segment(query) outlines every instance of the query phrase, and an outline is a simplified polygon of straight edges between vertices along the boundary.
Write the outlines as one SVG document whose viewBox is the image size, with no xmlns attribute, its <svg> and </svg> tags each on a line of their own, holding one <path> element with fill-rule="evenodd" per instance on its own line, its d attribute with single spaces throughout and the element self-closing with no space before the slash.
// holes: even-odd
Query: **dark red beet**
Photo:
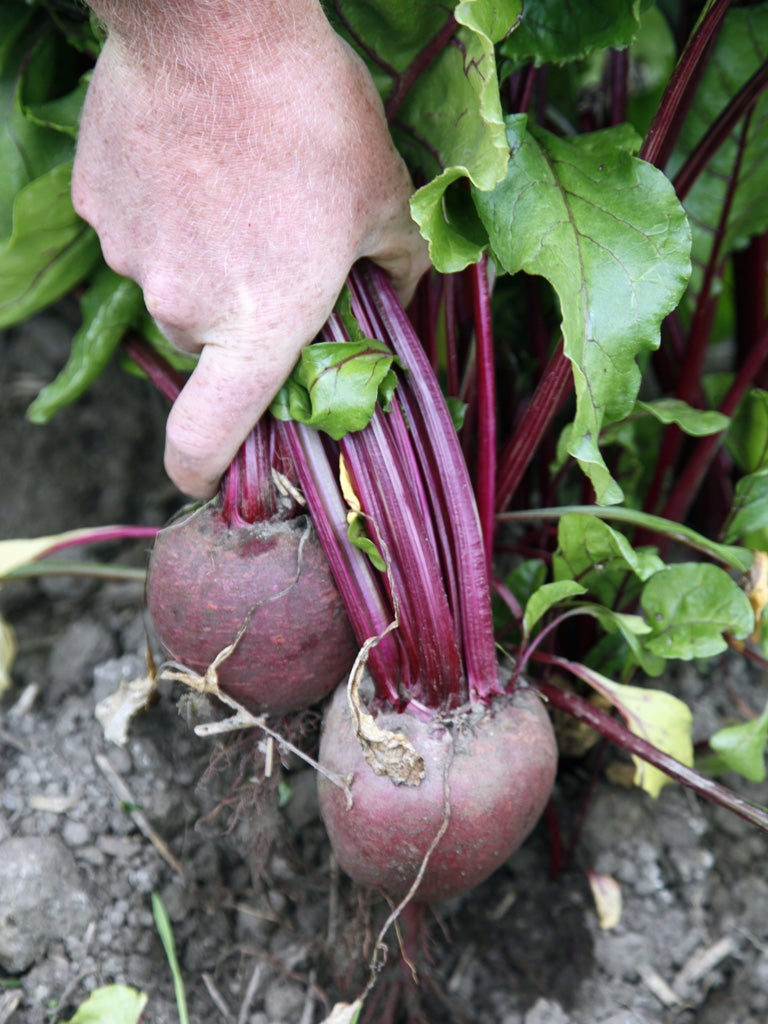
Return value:
<svg viewBox="0 0 768 1024">
<path fill-rule="evenodd" d="M 418 786 L 396 785 L 387 777 L 376 775 L 363 758 L 347 702 L 346 687 L 339 687 L 325 713 L 319 760 L 322 767 L 345 777 L 352 775 L 353 808 L 348 808 L 344 791 L 320 774 L 318 781 L 321 811 L 338 863 L 359 884 L 382 889 L 396 899 L 406 895 L 443 820 L 445 801 L 444 775 L 447 768 L 450 804 L 449 828 L 433 852 L 415 899 L 428 903 L 447 898 L 474 887 L 500 866 L 524 841 L 540 817 L 552 790 L 558 755 L 552 728 L 541 700 L 530 690 L 520 689 L 511 697 L 498 697 L 488 709 L 454 714 L 450 726 L 422 721 L 407 713 L 384 712 L 375 717 L 378 728 L 405 734 L 425 761 L 426 776 Z"/>
<path fill-rule="evenodd" d="M 303 709 L 323 697 L 348 674 L 357 652 L 357 645 L 317 535 L 307 517 L 230 528 L 218 507 L 210 504 L 167 526 L 157 537 L 150 560 L 146 598 L 155 628 L 169 658 L 202 675 L 222 650 L 233 642 L 250 613 L 250 621 L 232 654 L 217 669 L 222 690 L 253 711 L 277 714 Z"/>
</svg>

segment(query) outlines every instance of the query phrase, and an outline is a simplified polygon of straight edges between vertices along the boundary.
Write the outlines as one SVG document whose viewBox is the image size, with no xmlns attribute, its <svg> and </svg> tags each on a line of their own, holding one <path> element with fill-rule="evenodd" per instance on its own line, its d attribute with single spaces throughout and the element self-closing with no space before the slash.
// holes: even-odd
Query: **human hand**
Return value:
<svg viewBox="0 0 768 1024">
<path fill-rule="evenodd" d="M 409 215 L 410 178 L 391 142 L 378 95 L 363 64 L 329 26 L 315 0 L 266 1 L 268 13 L 258 20 L 260 2 L 205 4 L 184 0 L 188 10 L 174 12 L 174 0 L 143 0 L 136 24 L 115 22 L 94 73 L 83 114 L 73 179 L 74 208 L 96 228 L 107 264 L 142 285 L 148 311 L 175 346 L 200 355 L 199 363 L 169 414 L 164 461 L 170 478 L 187 495 L 209 497 L 243 440 L 292 369 L 300 351 L 321 329 L 354 261 L 368 255 L 389 273 L 402 300 L 407 302 L 427 264 L 426 247 Z M 194 7 L 206 9 L 195 21 Z"/>
</svg>

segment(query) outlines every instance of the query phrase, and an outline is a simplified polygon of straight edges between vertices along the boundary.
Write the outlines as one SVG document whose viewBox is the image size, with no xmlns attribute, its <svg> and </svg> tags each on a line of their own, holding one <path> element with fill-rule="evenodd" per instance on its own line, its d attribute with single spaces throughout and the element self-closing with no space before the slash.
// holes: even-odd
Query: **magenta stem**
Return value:
<svg viewBox="0 0 768 1024">
<path fill-rule="evenodd" d="M 700 796 L 731 811 L 764 831 L 768 831 L 768 811 L 744 799 L 728 788 L 672 757 L 633 733 L 621 722 L 582 697 L 545 682 L 531 680 L 531 685 L 553 706 L 590 726 L 602 735 L 628 752 L 640 758 L 692 790 Z M 566 659 L 542 654 L 539 659 L 564 669 L 581 678 L 583 674 L 581 666 Z"/>
</svg>

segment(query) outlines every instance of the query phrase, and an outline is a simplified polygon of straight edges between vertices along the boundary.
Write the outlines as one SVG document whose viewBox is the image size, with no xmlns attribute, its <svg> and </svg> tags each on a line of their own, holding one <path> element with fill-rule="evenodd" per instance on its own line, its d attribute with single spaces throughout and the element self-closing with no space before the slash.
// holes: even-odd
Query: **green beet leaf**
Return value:
<svg viewBox="0 0 768 1024">
<path fill-rule="evenodd" d="M 583 58 L 596 50 L 608 47 L 622 49 L 632 41 L 639 27 L 640 0 L 593 0 L 588 4 L 563 4 L 561 0 L 526 0 L 520 22 L 510 37 L 501 47 L 502 55 L 516 63 L 532 62 L 539 66 L 546 63 L 562 63 Z"/>
<path fill-rule="evenodd" d="M 133 282 L 116 274 L 106 267 L 101 267 L 81 302 L 83 322 L 75 336 L 67 363 L 56 378 L 42 390 L 28 410 L 27 416 L 33 423 L 46 423 L 55 412 L 79 398 L 106 366 L 126 332 L 135 324 L 143 308 L 141 289 Z"/>
<path fill-rule="evenodd" d="M 659 171 L 627 152 L 637 142 L 626 126 L 565 140 L 529 125 L 525 114 L 506 119 L 511 156 L 506 180 L 490 193 L 474 192 L 474 200 L 498 261 L 510 274 L 521 270 L 548 278 L 560 300 L 565 351 L 572 364 L 578 406 L 568 448 L 593 483 L 599 504 L 619 503 L 623 496 L 600 454 L 598 440 L 602 426 L 627 416 L 633 409 L 641 378 L 635 357 L 658 346 L 661 319 L 675 307 L 688 278 L 690 235 L 686 219 L 669 182 Z"/>
<path fill-rule="evenodd" d="M 742 120 L 711 158 L 683 202 L 692 224 L 694 269 L 690 290 L 693 301 L 701 286 L 703 273 L 710 256 L 714 239 L 721 235 L 718 261 L 730 252 L 744 247 L 752 236 L 760 234 L 768 228 L 768 191 L 765 186 L 765 169 L 768 162 L 768 94 L 764 92 L 754 105 L 748 126 Z M 768 59 L 768 3 L 732 8 L 727 14 L 714 51 L 695 94 L 695 98 L 684 124 L 668 170 L 672 178 L 737 92 Z M 725 224 L 720 223 L 725 212 Z"/>
<path fill-rule="evenodd" d="M 621 666 L 622 678 L 627 678 L 638 665 L 649 676 L 658 676 L 662 674 L 666 664 L 663 658 L 647 650 L 643 644 L 643 638 L 651 632 L 651 628 L 641 616 L 617 612 L 602 605 L 582 603 L 580 609 L 597 620 L 608 634 L 618 634 L 623 640 Z M 617 645 L 612 645 L 611 653 L 615 656 Z M 600 663 L 601 668 L 606 667 Z"/>
<path fill-rule="evenodd" d="M 662 398 L 650 402 L 640 401 L 636 402 L 636 411 L 648 413 L 665 425 L 674 424 L 687 434 L 695 437 L 708 436 L 728 429 L 730 422 L 729 417 L 717 411 L 696 409 L 680 399 L 670 398 Z"/>
<path fill-rule="evenodd" d="M 634 550 L 628 540 L 605 522 L 591 515 L 573 512 L 562 515 L 558 528 L 558 548 L 553 557 L 553 573 L 556 580 L 577 580 L 606 607 L 612 607 L 620 592 L 627 598 L 631 596 L 627 578 L 628 574 L 641 582 L 650 578 L 664 567 L 664 563 L 654 552 Z"/>
<path fill-rule="evenodd" d="M 732 511 L 727 523 L 724 539 L 728 542 L 736 541 L 765 528 L 768 524 L 768 467 L 739 479 L 735 489 Z"/>
<path fill-rule="evenodd" d="M 529 599 L 525 607 L 523 622 L 523 630 L 526 637 L 530 635 L 533 628 L 551 608 L 573 597 L 582 595 L 586 592 L 586 588 L 574 580 L 566 579 L 542 585 Z"/>
<path fill-rule="evenodd" d="M 645 585 L 641 598 L 641 606 L 652 631 L 643 641 L 649 651 L 662 657 L 689 660 L 701 657 L 711 657 L 727 649 L 726 633 L 738 639 L 746 637 L 754 629 L 754 614 L 746 595 L 723 569 L 708 563 L 684 563 L 673 565 L 651 577 Z"/>
<path fill-rule="evenodd" d="M 733 770 L 752 782 L 762 782 L 766 777 L 765 752 L 768 741 L 768 705 L 761 714 L 753 720 L 745 723 L 724 727 L 710 738 L 709 745 L 717 755 L 717 770 Z"/>
<path fill-rule="evenodd" d="M 13 203 L 11 234 L 4 242 L 0 237 L 0 328 L 20 321 L 57 300 L 90 273 L 101 256 L 95 233 L 74 213 L 70 196 L 71 164 L 62 164 L 32 181 L 20 190 Z"/>
<path fill-rule="evenodd" d="M 125 985 L 113 984 L 96 989 L 79 1008 L 67 1024 L 129 1024 L 139 1024 L 148 999 L 147 994 Z"/>
<path fill-rule="evenodd" d="M 393 368 L 394 356 L 384 343 L 371 339 L 361 341 L 316 343 L 304 349 L 296 366 L 270 407 L 271 414 L 282 420 L 292 419 L 327 433 L 335 439 L 364 428 L 369 423 L 377 402 L 381 401 L 385 406 L 391 397 L 396 380 Z"/>
</svg>

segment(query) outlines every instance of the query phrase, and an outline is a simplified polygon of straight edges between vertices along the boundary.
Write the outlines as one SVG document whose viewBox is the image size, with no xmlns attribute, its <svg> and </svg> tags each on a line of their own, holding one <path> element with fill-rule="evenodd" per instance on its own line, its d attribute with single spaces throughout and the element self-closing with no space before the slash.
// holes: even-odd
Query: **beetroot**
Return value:
<svg viewBox="0 0 768 1024">
<path fill-rule="evenodd" d="M 376 718 L 377 727 L 406 735 L 425 762 L 425 776 L 419 785 L 395 785 L 388 777 L 375 774 L 364 759 L 348 704 L 346 686 L 338 688 L 325 714 L 319 759 L 322 767 L 344 777 L 352 776 L 353 807 L 349 808 L 344 791 L 320 774 L 318 781 L 321 811 L 338 863 L 358 884 L 380 888 L 395 898 L 402 898 L 413 884 L 426 853 L 442 825 L 445 805 L 444 776 L 447 772 L 450 812 L 447 830 L 432 853 L 415 898 L 425 903 L 444 899 L 467 890 L 484 880 L 519 847 L 536 823 L 551 793 L 558 758 L 553 731 L 542 702 L 532 691 L 518 687 L 510 697 L 496 697 L 488 708 L 462 709 L 430 722 L 408 713 L 380 712 Z"/>
<path fill-rule="evenodd" d="M 224 691 L 253 711 L 279 714 L 301 709 L 322 698 L 345 677 L 358 651 L 345 610 L 309 517 L 232 525 L 218 504 L 210 504 L 168 525 L 158 536 L 150 560 L 146 598 L 154 625 L 168 658 L 202 675 L 222 650 L 235 641 L 243 626 L 247 625 L 232 654 L 218 665 L 218 681 Z"/>
</svg>

